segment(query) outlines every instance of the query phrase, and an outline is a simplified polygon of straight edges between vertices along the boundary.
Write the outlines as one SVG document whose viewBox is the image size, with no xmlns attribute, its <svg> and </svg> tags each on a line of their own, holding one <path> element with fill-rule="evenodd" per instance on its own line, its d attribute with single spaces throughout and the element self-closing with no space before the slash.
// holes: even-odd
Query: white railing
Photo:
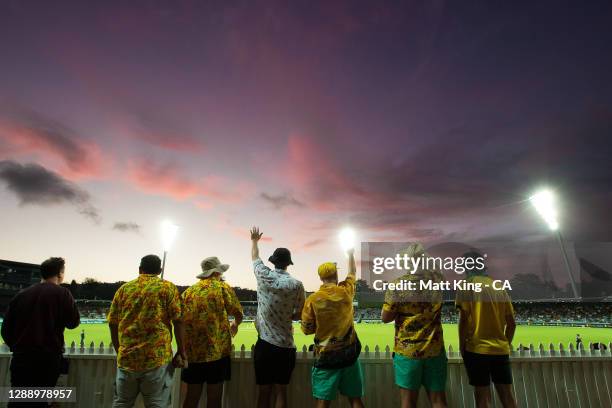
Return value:
<svg viewBox="0 0 612 408">
<path fill-rule="evenodd" d="M 558 407 L 563 408 L 586 407 L 612 407 L 612 342 L 603 350 L 595 350 L 591 347 L 575 349 L 571 343 L 567 348 L 560 344 L 556 349 L 553 345 L 520 347 L 521 351 L 514 351 L 511 357 L 515 391 L 519 407 Z M 73 343 L 65 353 L 70 363 L 69 374 L 61 379 L 59 384 L 76 387 L 78 403 L 70 405 L 81 408 L 98 407 L 111 407 L 116 363 L 114 349 L 103 344 L 80 348 Z M 394 381 L 390 349 L 380 350 L 377 346 L 372 350 L 366 346 L 360 357 L 364 372 L 366 392 L 364 400 L 367 407 L 399 407 L 399 396 Z M 253 407 L 256 394 L 253 365 L 250 357 L 251 351 L 242 347 L 234 352 L 232 363 L 232 380 L 225 385 L 224 407 Z M 456 351 L 449 347 L 447 398 L 449 407 L 473 407 L 472 388 L 469 386 L 461 358 Z M 289 406 L 293 408 L 312 407 L 314 402 L 311 396 L 310 375 L 313 355 L 304 348 L 299 353 L 289 389 Z M 10 354 L 3 345 L 0 351 L 0 385 L 7 386 L 10 381 L 9 368 Z M 180 382 L 180 372 L 175 372 L 172 407 L 179 407 L 185 391 Z M 423 391 L 418 406 L 428 407 Z M 334 403 L 334 407 L 347 406 L 343 401 Z M 499 402 L 495 401 L 494 406 L 499 407 Z"/>
</svg>

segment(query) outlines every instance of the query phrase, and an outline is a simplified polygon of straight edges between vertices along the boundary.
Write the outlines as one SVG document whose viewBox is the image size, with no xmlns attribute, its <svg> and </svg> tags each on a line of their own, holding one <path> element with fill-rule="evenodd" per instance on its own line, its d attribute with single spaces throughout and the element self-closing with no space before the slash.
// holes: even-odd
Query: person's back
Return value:
<svg viewBox="0 0 612 408">
<path fill-rule="evenodd" d="M 465 345 L 467 351 L 475 353 L 498 355 L 510 354 L 510 344 L 505 334 L 506 316 L 514 312 L 507 291 L 493 289 L 493 280 L 488 276 L 474 276 L 467 279 L 467 283 L 473 283 L 481 286 L 481 292 L 470 291 L 467 298 L 458 297 L 458 305 L 463 308 L 469 308 L 470 312 L 468 320 L 469 331 L 471 335 L 467 340 Z"/>
<path fill-rule="evenodd" d="M 41 264 L 41 276 L 43 281 L 18 293 L 11 301 L 2 323 L 2 337 L 13 353 L 10 367 L 12 387 L 54 387 L 61 372 L 67 370 L 63 359 L 64 341 L 63 332 L 65 328 L 76 328 L 81 321 L 72 294 L 66 289 L 60 286 L 64 279 L 65 263 L 63 258 L 49 258 Z M 46 402 L 30 406 L 47 406 Z"/>
<path fill-rule="evenodd" d="M 459 332 L 460 348 L 470 385 L 474 386 L 474 393 L 477 407 L 489 407 L 491 403 L 490 383 L 493 382 L 504 407 L 515 407 L 516 403 L 512 389 L 512 375 L 509 356 L 515 328 L 514 311 L 508 293 L 504 290 L 495 288 L 493 281 L 487 274 L 486 268 L 471 268 L 468 272 L 467 285 L 471 289 L 457 292 L 456 306 L 460 313 L 460 317 L 458 326 Z M 484 259 L 482 255 L 476 252 L 468 252 L 462 256 L 466 259 Z"/>
<path fill-rule="evenodd" d="M 190 362 L 205 362 L 217 360 L 231 354 L 231 341 L 230 324 L 228 318 L 228 309 L 230 315 L 242 315 L 242 308 L 231 287 L 225 282 L 217 278 L 210 278 L 201 280 L 185 290 L 182 295 L 183 311 L 186 335 L 186 351 Z"/>
<path fill-rule="evenodd" d="M 175 285 L 156 276 L 161 272 L 161 260 L 156 255 L 147 255 L 141 259 L 138 278 L 124 284 L 115 293 L 108 316 L 108 321 L 113 345 L 117 353 L 116 389 L 113 408 L 132 407 L 139 393 L 142 393 L 145 405 L 149 407 L 166 406 L 170 400 L 170 388 L 165 386 L 170 381 L 173 374 L 172 355 L 172 338 L 171 331 L 173 325 L 177 344 L 177 362 L 186 360 L 183 341 L 184 331 L 181 321 L 181 307 L 179 294 Z"/>
<path fill-rule="evenodd" d="M 236 333 L 243 316 L 242 308 L 233 288 L 220 277 L 229 269 L 229 264 L 222 264 L 217 257 L 208 257 L 201 262 L 202 272 L 196 276 L 200 280 L 182 293 L 183 320 L 186 336 L 185 347 L 189 365 L 181 372 L 181 379 L 187 386 L 187 390 L 182 408 L 196 408 L 199 404 L 205 385 L 207 408 L 218 408 L 222 407 L 223 391 L 223 384 L 231 379 L 231 339 Z M 235 319 L 230 323 L 228 319 L 229 315 Z"/>
<path fill-rule="evenodd" d="M 443 276 L 439 271 L 419 267 L 394 281 L 398 283 L 408 281 L 414 286 L 415 290 L 388 290 L 385 295 L 385 301 L 381 314 L 381 320 L 386 323 L 393 321 L 395 325 L 394 365 L 395 383 L 399 388 L 402 408 L 413 407 L 417 404 L 420 388 L 424 387 L 431 405 L 437 408 L 446 406 L 447 357 L 445 352 L 441 319 L 442 298 L 440 290 L 421 289 L 421 282 L 441 283 Z M 402 252 L 409 257 L 426 259 L 427 255 L 421 244 L 413 243 Z"/>
<path fill-rule="evenodd" d="M 10 348 L 12 352 L 37 352 L 62 353 L 64 348 L 64 338 L 63 334 L 65 328 L 72 329 L 79 325 L 79 314 L 72 295 L 66 288 L 52 283 L 42 282 L 29 287 L 18 293 L 10 303 L 3 327 L 3 338 L 6 334 L 5 341 Z M 9 324 L 12 329 L 8 335 Z"/>
<path fill-rule="evenodd" d="M 315 343 L 315 349 L 318 353 L 332 350 L 354 342 L 356 338 L 354 329 L 353 314 L 353 299 L 355 291 L 355 278 L 350 276 L 346 280 L 336 284 L 330 283 L 324 283 L 318 291 L 309 296 L 306 301 L 304 309 L 311 313 L 312 317 L 316 316 L 316 324 L 314 325 Z"/>
<path fill-rule="evenodd" d="M 260 260 L 254 262 L 255 273 L 257 282 L 258 302 L 256 324 L 260 338 L 279 347 L 291 348 L 295 347 L 293 340 L 293 334 L 292 324 L 295 311 L 300 302 L 300 297 L 304 294 L 302 283 L 290 275 L 284 270 L 276 268 L 271 270 Z"/>
<path fill-rule="evenodd" d="M 353 249 L 348 251 L 349 259 L 349 269 L 347 278 L 339 283 L 336 263 L 329 262 L 319 265 L 318 274 L 322 282 L 320 289 L 307 298 L 303 309 L 301 326 L 304 334 L 314 334 L 314 351 L 316 356 L 311 373 L 311 379 L 313 396 L 317 401 L 317 407 L 324 408 L 329 407 L 332 400 L 336 399 L 338 392 L 347 397 L 352 407 L 357 408 L 364 407 L 360 398 L 364 396 L 363 375 L 358 358 L 361 350 L 361 346 L 354 328 L 353 315 L 353 299 L 355 292 L 356 270 Z"/>
<path fill-rule="evenodd" d="M 175 285 L 154 275 L 142 274 L 139 277 L 122 285 L 116 293 L 109 314 L 109 322 L 117 322 L 119 330 L 118 366 L 133 371 L 141 371 L 158 367 L 166 363 L 172 358 L 171 337 L 171 321 L 180 315 L 180 303 L 177 290 Z"/>
<path fill-rule="evenodd" d="M 255 227 L 251 230 L 252 251 L 251 257 L 257 282 L 257 314 L 255 323 L 258 334 L 258 338 L 253 351 L 256 383 L 259 391 L 257 407 L 268 407 L 274 400 L 277 408 L 287 407 L 287 396 L 286 389 L 295 366 L 296 356 L 296 351 L 293 335 L 292 320 L 299 320 L 304 301 L 304 289 L 302 283 L 289 275 L 286 268 L 293 264 L 290 251 L 285 248 L 277 248 L 268 259 L 275 267 L 273 270 L 266 266 L 259 257 L 258 242 L 263 234 L 259 232 L 259 228 Z"/>
</svg>

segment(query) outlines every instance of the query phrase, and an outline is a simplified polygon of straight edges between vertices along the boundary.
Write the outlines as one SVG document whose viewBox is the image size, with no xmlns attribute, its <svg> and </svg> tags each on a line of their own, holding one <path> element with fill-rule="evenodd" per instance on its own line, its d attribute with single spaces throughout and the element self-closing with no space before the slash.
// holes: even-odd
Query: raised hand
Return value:
<svg viewBox="0 0 612 408">
<path fill-rule="evenodd" d="M 254 226 L 250 231 L 252 241 L 259 241 L 261 238 L 263 234 L 264 233 L 261 233 L 258 227 Z"/>
</svg>

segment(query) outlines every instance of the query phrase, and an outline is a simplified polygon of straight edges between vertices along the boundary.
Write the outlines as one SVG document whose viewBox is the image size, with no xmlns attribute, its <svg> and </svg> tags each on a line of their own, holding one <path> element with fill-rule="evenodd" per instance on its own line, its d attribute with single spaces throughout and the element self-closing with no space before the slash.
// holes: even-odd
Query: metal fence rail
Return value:
<svg viewBox="0 0 612 408">
<path fill-rule="evenodd" d="M 561 345 L 519 347 L 522 351 L 514 351 L 511 357 L 515 391 L 520 407 L 556 407 L 565 408 L 584 407 L 612 408 L 612 342 L 604 350 L 594 350 L 592 346 L 575 350 L 572 344 L 566 348 Z M 111 406 L 116 363 L 114 349 L 103 344 L 80 348 L 73 343 L 66 354 L 70 361 L 69 375 L 60 379 L 60 383 L 77 388 L 77 404 L 64 404 L 81 408 Z M 366 346 L 360 357 L 364 372 L 366 389 L 365 404 L 369 407 L 399 407 L 399 394 L 395 386 L 390 350 L 370 349 Z M 250 357 L 251 351 L 242 347 L 234 351 L 232 363 L 232 380 L 225 384 L 224 407 L 253 407 L 256 395 L 253 364 Z M 446 353 L 449 357 L 447 395 L 448 407 L 473 407 L 472 388 L 469 386 L 461 358 L 450 346 Z M 299 354 L 289 389 L 289 406 L 293 408 L 312 407 L 314 402 L 311 396 L 310 375 L 313 355 L 304 348 Z M 9 385 L 9 368 L 10 354 L 3 345 L 0 354 L 0 385 Z M 176 371 L 173 387 L 173 407 L 179 407 L 184 393 L 180 381 L 180 373 Z M 425 396 L 422 392 L 419 406 L 428 407 Z M 348 406 L 343 400 L 331 405 L 335 407 Z M 495 401 L 493 406 L 500 407 L 499 401 Z"/>
</svg>

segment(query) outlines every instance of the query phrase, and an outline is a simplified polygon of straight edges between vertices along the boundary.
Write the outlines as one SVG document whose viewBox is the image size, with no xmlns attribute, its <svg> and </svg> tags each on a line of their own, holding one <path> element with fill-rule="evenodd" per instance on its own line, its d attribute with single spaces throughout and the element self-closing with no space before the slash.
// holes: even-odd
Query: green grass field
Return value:
<svg viewBox="0 0 612 408">
<path fill-rule="evenodd" d="M 544 326 L 518 326 L 513 343 L 515 347 L 520 343 L 527 345 L 532 342 L 536 348 L 539 343 L 543 343 L 547 348 L 549 343 L 553 343 L 557 349 L 559 343 L 563 343 L 565 347 L 575 340 L 576 333 L 580 333 L 586 346 L 591 342 L 601 342 L 607 344 L 612 341 L 612 329 L 602 328 L 572 327 Z M 356 324 L 356 329 L 363 345 L 367 345 L 371 348 L 378 344 L 383 350 L 386 345 L 393 346 L 393 324 L 367 323 Z M 110 341 L 110 336 L 107 324 L 82 324 L 76 329 L 65 331 L 65 340 L 68 345 L 73 341 L 79 345 L 81 329 L 85 330 L 85 341 L 88 346 L 93 340 L 97 347 L 102 340 L 106 346 Z M 248 350 L 255 342 L 257 337 L 253 323 L 245 323 L 240 326 L 238 334 L 234 339 L 234 343 L 238 349 L 244 343 Z M 451 345 L 456 349 L 458 345 L 457 324 L 444 324 L 444 337 L 446 346 Z M 296 343 L 299 349 L 304 345 L 309 346 L 313 341 L 313 335 L 307 336 L 302 333 L 298 324 L 294 325 Z"/>
</svg>

